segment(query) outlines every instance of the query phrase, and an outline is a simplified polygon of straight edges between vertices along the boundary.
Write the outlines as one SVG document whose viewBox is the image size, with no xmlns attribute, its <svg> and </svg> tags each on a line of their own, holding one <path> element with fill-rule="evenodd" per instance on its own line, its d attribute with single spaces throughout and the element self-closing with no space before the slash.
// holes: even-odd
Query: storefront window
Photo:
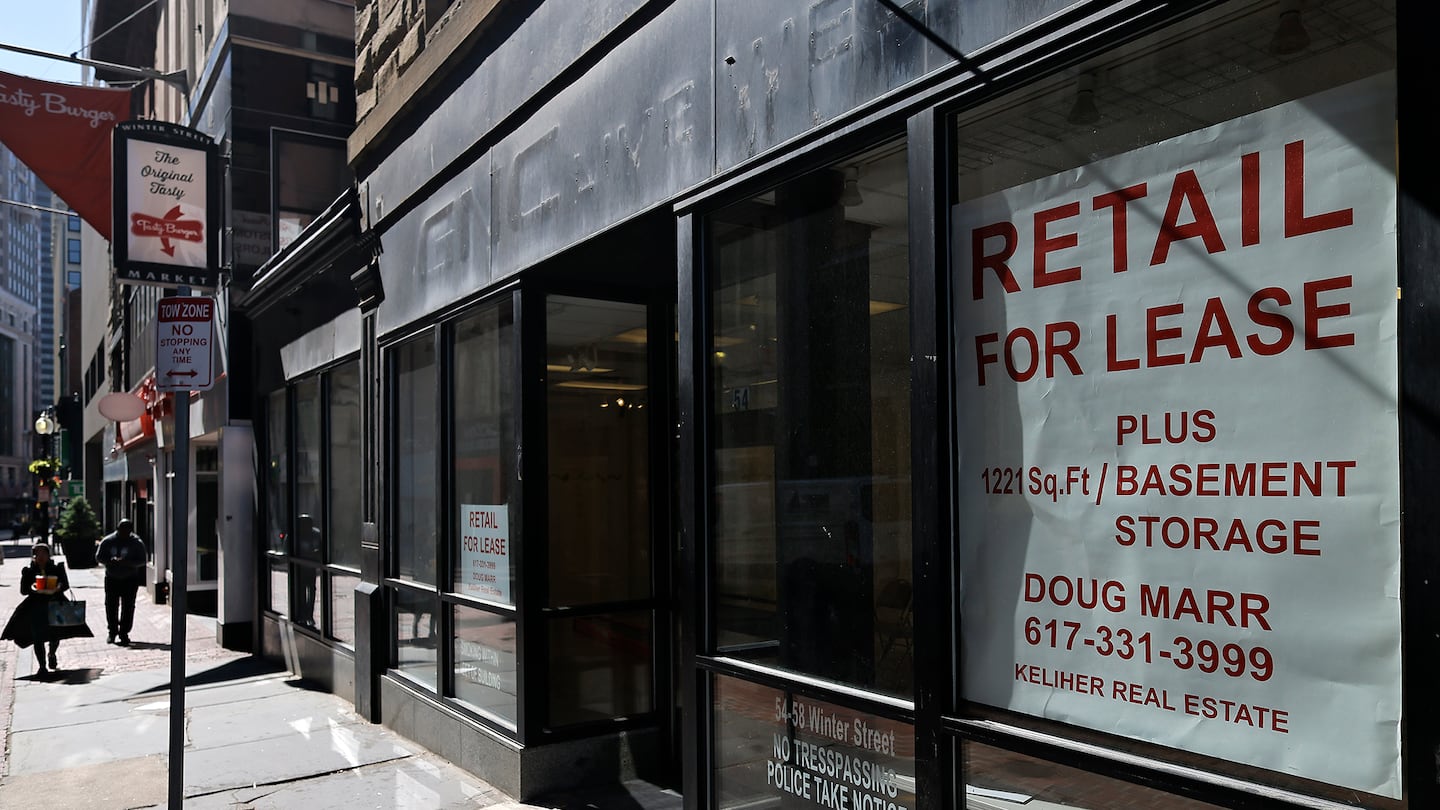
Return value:
<svg viewBox="0 0 1440 810">
<path fill-rule="evenodd" d="M 885 808 L 889 810 L 913 810 L 916 806 L 914 730 L 907 724 L 749 682 L 718 676 L 714 682 L 716 711 L 714 741 L 716 807 L 725 808 L 768 806 L 820 808 Z M 981 807 L 1010 807 L 986 804 Z"/>
<path fill-rule="evenodd" d="M 287 616 L 290 610 L 289 573 L 286 557 L 289 549 L 289 457 L 287 391 L 283 388 L 270 394 L 266 400 L 266 451 L 268 458 L 265 471 L 265 511 L 267 554 L 267 606 L 270 611 Z"/>
<path fill-rule="evenodd" d="M 360 540 L 362 513 L 359 501 L 363 491 L 361 451 L 360 396 L 360 376 L 358 362 L 351 362 L 330 372 L 328 397 L 330 463 L 328 467 L 330 506 L 327 516 L 328 527 L 329 560 L 332 564 L 356 569 L 360 568 Z"/>
<path fill-rule="evenodd" d="M 318 377 L 311 377 L 295 384 L 295 479 L 296 536 L 290 552 L 299 559 L 320 561 L 324 545 L 322 541 L 323 523 L 322 519 L 321 456 L 322 438 L 320 382 Z"/>
<path fill-rule="evenodd" d="M 454 326 L 455 453 L 453 479 L 458 535 L 453 545 L 454 591 L 464 596 L 514 606 L 519 571 L 514 567 L 511 491 L 515 452 L 513 409 L 515 395 L 512 314 L 508 298 L 502 304 L 488 306 Z"/>
<path fill-rule="evenodd" d="M 1169 810 L 1210 810 L 1214 805 L 1155 790 L 1144 786 L 1109 778 L 1087 771 L 978 743 L 968 743 L 965 748 L 965 791 L 971 806 L 994 808 L 1044 807 L 1048 810 L 1104 808 L 1165 808 Z"/>
<path fill-rule="evenodd" d="M 998 706 L 1010 721 L 1029 716 L 1153 745 L 1148 753 L 1310 794 L 1372 806 L 1401 797 L 1401 687 L 1394 3 L 1308 4 L 1281 13 L 1275 4 L 1226 3 L 960 116 L 956 132 L 959 200 L 952 210 L 958 539 L 961 693 L 975 711 Z M 1124 802 L 1078 789 L 1045 796 L 1063 806 L 1118 806 Z M 1034 784 L 1009 783 L 1017 792 L 1043 794 Z"/>
<path fill-rule="evenodd" d="M 282 560 L 271 559 L 269 563 L 269 609 L 274 612 L 283 616 L 289 614 L 289 566 Z"/>
<path fill-rule="evenodd" d="M 360 562 L 363 481 L 360 429 L 360 378 L 358 362 L 351 362 L 337 368 L 328 375 L 328 429 L 329 463 L 327 467 L 329 504 L 326 514 L 329 564 L 358 570 Z M 330 573 L 331 635 L 348 645 L 355 642 L 354 612 L 355 588 L 361 579 L 348 573 Z"/>
<path fill-rule="evenodd" d="M 559 619 L 549 622 L 551 683 L 549 724 L 558 725 L 607 720 L 652 711 L 653 691 L 652 641 L 653 620 L 650 612 L 624 612 L 604 615 Z"/>
<path fill-rule="evenodd" d="M 361 584 L 361 577 L 336 573 L 330 575 L 331 591 L 331 606 L 332 636 L 338 641 L 353 646 L 356 639 L 355 616 L 355 589 Z"/>
<path fill-rule="evenodd" d="M 641 305 L 557 296 L 547 298 L 547 356 L 549 452 L 549 533 L 551 538 L 549 604 L 558 607 L 645 598 L 651 594 L 648 410 L 649 400 L 646 308 Z"/>
<path fill-rule="evenodd" d="M 288 491 L 289 471 L 287 425 L 286 391 L 282 389 L 270 394 L 267 400 L 267 437 L 266 449 L 268 460 L 265 479 L 267 547 L 270 552 L 288 553 L 289 496 Z"/>
<path fill-rule="evenodd" d="M 395 669 L 433 689 L 438 686 L 437 677 L 439 618 L 439 600 L 432 594 L 407 588 L 398 588 L 393 591 L 394 603 L 393 625 L 396 631 L 396 652 Z"/>
<path fill-rule="evenodd" d="M 549 726 L 608 720 L 650 712 L 654 706 L 654 643 L 651 469 L 652 392 L 649 379 L 650 339 L 647 307 L 641 304 L 553 295 L 546 298 L 546 405 L 548 440 L 548 605 L 581 614 L 551 615 L 544 626 L 549 640 Z"/>
<path fill-rule="evenodd" d="M 433 338 L 428 334 L 397 347 L 393 353 L 395 412 L 393 426 L 395 441 L 395 544 L 394 573 L 400 578 L 432 585 L 436 584 L 436 456 L 437 446 L 436 413 L 438 382 Z"/>
<path fill-rule="evenodd" d="M 894 143 L 792 181 L 772 191 L 721 210 L 707 220 L 713 283 L 712 383 L 714 420 L 714 606 L 720 653 L 901 696 L 912 694 L 909 282 L 906 163 L 903 143 Z"/>
<path fill-rule="evenodd" d="M 292 572 L 295 601 L 290 615 L 295 623 L 311 627 L 323 627 L 323 602 L 317 599 L 321 583 L 318 564 L 324 548 L 323 535 L 321 464 L 322 431 L 320 385 L 319 377 L 311 377 L 294 384 L 295 482 L 295 508 L 296 514 L 291 555 L 295 561 Z"/>
<path fill-rule="evenodd" d="M 456 697 L 480 712 L 495 717 L 514 729 L 518 716 L 518 661 L 516 653 L 516 623 L 514 619 L 469 608 L 456 606 L 453 615 L 455 632 L 453 641 L 454 687 Z"/>
</svg>

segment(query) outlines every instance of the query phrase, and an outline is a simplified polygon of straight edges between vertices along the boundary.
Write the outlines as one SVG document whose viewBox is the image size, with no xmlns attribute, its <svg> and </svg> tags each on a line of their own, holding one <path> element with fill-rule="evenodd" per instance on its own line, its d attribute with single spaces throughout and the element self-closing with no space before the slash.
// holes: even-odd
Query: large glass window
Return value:
<svg viewBox="0 0 1440 810">
<path fill-rule="evenodd" d="M 650 466 L 653 391 L 650 384 L 648 310 L 645 305 L 550 295 L 546 301 L 548 472 L 548 606 L 574 612 L 558 616 L 548 611 L 550 726 L 605 720 L 650 712 L 654 703 L 651 473 Z"/>
<path fill-rule="evenodd" d="M 549 470 L 549 529 L 551 541 L 548 602 L 553 608 L 649 597 L 651 592 L 648 405 L 649 399 L 646 307 L 552 295 L 547 302 Z"/>
<path fill-rule="evenodd" d="M 515 487 L 515 433 L 516 363 L 511 299 L 507 297 L 456 322 L 453 327 L 453 508 L 457 520 L 450 546 L 453 574 L 452 590 L 461 600 L 474 600 L 470 606 L 453 606 L 453 636 L 451 640 L 452 694 L 471 708 L 514 730 L 518 719 L 519 684 L 515 617 L 512 612 L 496 613 L 494 605 L 514 607 L 518 601 L 520 574 L 515 547 L 518 501 Z"/>
<path fill-rule="evenodd" d="M 959 687 L 966 711 L 1349 804 L 1392 808 L 1402 801 L 1402 655 L 1398 404 L 1395 6 L 1384 0 L 1364 3 L 1223 3 L 957 116 L 957 200 L 950 214 L 953 265 L 956 533 Z M 1070 807 L 1126 805 L 1112 787 L 1066 774 L 1068 790 L 1046 791 L 1019 776 L 1036 769 L 1022 758 L 970 746 L 971 765 L 992 784 Z"/>
<path fill-rule="evenodd" d="M 496 717 L 513 728 L 518 720 L 518 666 L 515 619 L 457 605 L 454 609 L 454 627 L 453 650 L 455 696 L 478 711 Z"/>
<path fill-rule="evenodd" d="M 316 376 L 298 382 L 295 386 L 294 404 L 295 412 L 294 424 L 295 514 L 294 536 L 290 551 L 293 563 L 293 608 L 290 615 L 297 624 L 323 628 L 324 601 L 317 599 L 321 581 L 319 568 L 324 548 L 322 502 L 324 492 L 321 479 L 322 418 L 320 378 Z"/>
<path fill-rule="evenodd" d="M 268 456 L 265 471 L 265 526 L 268 578 L 268 606 L 270 610 L 283 615 L 289 615 L 289 573 L 287 559 L 289 548 L 289 468 L 287 390 L 281 389 L 270 394 L 266 400 L 266 451 Z"/>
<path fill-rule="evenodd" d="M 346 643 L 354 643 L 354 587 L 358 584 L 361 481 L 359 429 L 359 363 L 352 361 L 333 370 L 298 380 L 288 389 L 274 392 L 266 400 L 268 418 L 266 491 L 269 570 L 267 605 L 300 625 L 322 631 Z"/>
<path fill-rule="evenodd" d="M 439 600 L 433 593 L 407 588 L 396 588 L 393 593 L 393 625 L 395 629 L 396 649 L 395 668 L 432 689 L 438 687 L 439 625 Z"/>
<path fill-rule="evenodd" d="M 903 144 L 897 142 L 812 173 L 719 212 L 708 218 L 713 304 L 711 375 L 714 421 L 714 610 L 719 652 L 904 697 L 912 693 L 909 289 L 906 164 Z"/>
<path fill-rule="evenodd" d="M 331 635 L 346 643 L 354 644 L 354 589 L 361 581 L 352 572 L 360 568 L 361 525 L 363 513 L 358 502 L 363 493 L 363 474 L 361 454 L 360 375 L 358 362 L 351 362 L 332 371 L 328 376 L 327 404 L 329 453 L 328 474 L 329 508 L 326 512 L 328 560 L 331 566 L 351 570 L 343 572 L 336 571 L 330 575 Z"/>
<path fill-rule="evenodd" d="M 511 482 L 514 473 L 515 443 L 513 406 L 515 397 L 514 362 L 511 308 L 508 301 L 502 306 L 488 306 L 454 326 L 454 409 L 455 449 L 453 479 L 458 525 L 453 551 L 454 590 L 464 596 L 514 606 L 518 576 L 510 527 L 513 518 Z"/>
<path fill-rule="evenodd" d="M 516 485 L 516 432 L 517 362 L 512 297 L 507 294 L 391 349 L 395 488 L 394 575 L 402 582 L 393 584 L 394 668 L 504 729 L 516 731 L 520 693 L 516 614 L 521 585 L 517 551 L 520 502 Z M 441 391 L 450 392 L 450 401 L 442 404 L 449 421 L 440 425 Z M 436 482 L 436 464 L 445 464 L 445 476 Z"/>
<path fill-rule="evenodd" d="M 715 771 L 715 806 L 721 808 L 748 808 L 757 806 L 906 809 L 916 807 L 914 731 L 908 724 L 737 679 L 717 676 L 714 681 L 716 714 L 713 736 Z M 986 808 L 1020 807 L 1017 796 L 1015 804 L 975 803 L 962 806 Z M 1101 803 L 1094 807 L 1117 807 Z"/>
<path fill-rule="evenodd" d="M 433 334 L 428 333 L 399 346 L 393 351 L 395 464 L 394 469 L 395 552 L 392 573 L 401 578 L 431 585 L 436 585 L 436 476 L 438 380 Z"/>
</svg>

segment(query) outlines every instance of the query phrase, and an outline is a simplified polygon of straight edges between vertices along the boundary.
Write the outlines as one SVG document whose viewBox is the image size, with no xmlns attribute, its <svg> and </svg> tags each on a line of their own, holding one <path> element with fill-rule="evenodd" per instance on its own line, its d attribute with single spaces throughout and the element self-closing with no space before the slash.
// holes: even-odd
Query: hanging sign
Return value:
<svg viewBox="0 0 1440 810">
<path fill-rule="evenodd" d="M 207 391 L 213 386 L 212 353 L 211 344 L 214 300 L 206 297 L 167 297 L 159 300 L 156 321 L 157 348 L 156 361 L 156 388 L 160 391 Z"/>
<path fill-rule="evenodd" d="M 1304 98 L 969 201 L 954 208 L 959 534 L 962 688 L 966 699 L 1387 797 L 1401 796 L 1401 669 L 1394 81 L 1393 73 Z"/>
<path fill-rule="evenodd" d="M 132 91 L 61 84 L 0 72 L 0 140 L 89 225 L 108 240 L 112 226 L 109 181 L 111 174 L 111 133 L 118 122 L 130 118 Z"/>
<path fill-rule="evenodd" d="M 193 129 L 158 121 L 131 121 L 116 125 L 114 141 L 114 238 L 112 243 L 117 280 L 127 283 L 212 289 L 218 285 L 219 267 L 218 236 L 222 208 L 218 147 L 211 138 Z"/>
<path fill-rule="evenodd" d="M 508 528 L 508 506 L 504 504 L 492 505 L 462 505 L 460 512 L 461 545 L 460 562 L 461 569 L 457 584 L 458 591 L 471 596 L 506 604 L 513 604 L 510 591 L 511 574 L 510 563 L 510 540 Z"/>
</svg>

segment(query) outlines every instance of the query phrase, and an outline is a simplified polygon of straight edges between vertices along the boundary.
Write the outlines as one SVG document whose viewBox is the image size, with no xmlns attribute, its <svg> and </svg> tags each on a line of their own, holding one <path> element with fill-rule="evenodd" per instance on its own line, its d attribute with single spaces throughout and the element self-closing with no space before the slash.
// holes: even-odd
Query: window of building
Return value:
<svg viewBox="0 0 1440 810">
<path fill-rule="evenodd" d="M 508 295 L 388 350 L 392 386 L 393 510 L 392 598 L 393 666 L 401 673 L 506 730 L 516 731 L 519 711 L 519 677 L 516 611 L 521 584 L 517 557 L 518 497 L 515 458 L 516 347 L 512 301 Z M 437 339 L 447 350 L 437 353 Z"/>
<path fill-rule="evenodd" d="M 898 696 L 912 695 L 910 429 L 909 283 L 905 144 L 896 142 L 811 173 L 711 215 L 707 222 L 712 282 L 710 379 L 714 420 L 713 614 L 719 654 Z"/>
<path fill-rule="evenodd" d="M 351 182 L 351 174 L 346 159 L 345 139 L 323 137 L 306 133 L 272 130 L 272 167 L 271 174 L 274 198 L 271 203 L 274 216 L 275 251 L 282 250 L 296 239 L 318 214 L 324 211 Z"/>
<path fill-rule="evenodd" d="M 642 714 L 653 709 L 652 666 L 653 611 L 650 455 L 648 311 L 644 305 L 553 295 L 546 299 L 548 482 L 548 608 L 564 612 L 546 623 L 551 677 L 548 724 L 554 726 Z M 588 687 L 601 679 L 611 685 L 606 691 Z"/>
<path fill-rule="evenodd" d="M 289 615 L 289 576 L 288 557 L 290 545 L 289 530 L 290 503 L 289 484 L 290 475 L 287 396 L 286 390 L 282 389 L 269 394 L 266 404 L 267 446 L 268 460 L 265 474 L 266 522 L 269 609 L 282 615 Z"/>
<path fill-rule="evenodd" d="M 512 729 L 518 722 L 518 667 L 515 607 L 518 603 L 521 570 L 515 561 L 517 491 L 515 487 L 515 343 L 511 305 L 509 300 L 483 307 L 453 325 L 453 424 L 455 452 L 451 464 L 453 530 L 447 541 L 453 575 L 449 591 L 455 594 L 449 671 L 454 697 Z"/>
<path fill-rule="evenodd" d="M 81 226 L 81 221 L 79 216 L 75 215 L 71 215 L 66 217 L 66 227 L 67 231 L 74 233 L 80 232 Z"/>
<path fill-rule="evenodd" d="M 778 795 L 798 796 L 797 807 L 914 808 L 917 796 L 912 725 L 739 679 L 718 676 L 714 678 L 714 704 L 717 708 L 713 731 L 715 805 L 721 808 L 775 806 Z M 963 806 L 991 808 L 1021 806 L 1017 804 L 969 804 Z"/>
<path fill-rule="evenodd" d="M 286 411 L 287 390 L 277 391 L 267 400 L 269 469 L 266 518 L 272 540 L 268 553 L 271 571 L 269 605 L 273 611 L 289 617 L 296 625 L 314 629 L 347 644 L 354 644 L 354 588 L 358 584 L 360 508 L 359 381 L 358 361 L 351 361 L 328 371 L 295 381 L 288 390 L 290 405 Z"/>
<path fill-rule="evenodd" d="M 359 583 L 362 511 L 358 506 L 357 499 L 363 491 L 363 472 L 361 456 L 360 387 L 359 362 L 352 361 L 330 372 L 327 402 L 329 454 L 327 527 L 332 636 L 346 644 L 355 644 L 354 589 Z"/>
<path fill-rule="evenodd" d="M 294 384 L 293 457 L 294 483 L 294 534 L 289 549 L 292 566 L 293 585 L 291 618 L 296 624 L 317 628 L 324 628 L 324 601 L 318 598 L 321 580 L 320 567 L 323 558 L 325 518 L 323 512 L 325 493 L 323 487 L 321 449 L 323 445 L 322 407 L 320 377 L 314 376 Z"/>
<path fill-rule="evenodd" d="M 391 350 L 393 385 L 394 499 L 394 542 L 389 574 L 405 584 L 396 588 L 392 602 L 396 668 L 434 690 L 437 686 L 439 600 L 436 589 L 437 519 L 438 392 L 439 382 L 434 329 Z"/>
<path fill-rule="evenodd" d="M 1401 635 L 1396 303 L 1395 3 L 1313 4 L 1278 15 L 1275 4 L 1221 4 L 956 116 L 956 202 L 951 209 L 956 470 L 959 691 L 963 712 L 1348 804 L 1389 808 L 1401 804 Z M 1035 762 L 967 742 L 975 782 L 1037 796 L 1063 807 L 1123 806 L 1121 790 L 1069 773 L 1063 794 L 1028 779 Z M 1289 502 L 1283 553 L 1269 530 L 1261 550 L 1256 529 L 1282 489 Z M 1308 458 L 1355 465 L 1343 485 Z M 1250 469 L 1269 469 L 1269 484 L 1250 486 Z"/>
</svg>

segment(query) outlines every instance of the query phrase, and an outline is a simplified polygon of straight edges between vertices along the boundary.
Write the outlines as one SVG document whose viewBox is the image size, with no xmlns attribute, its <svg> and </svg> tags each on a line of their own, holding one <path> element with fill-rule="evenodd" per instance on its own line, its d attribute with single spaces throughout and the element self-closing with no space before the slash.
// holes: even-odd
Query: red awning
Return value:
<svg viewBox="0 0 1440 810">
<path fill-rule="evenodd" d="M 127 90 L 93 88 L 47 82 L 0 72 L 0 140 L 48 187 L 107 240 L 111 234 L 111 133 L 116 123 L 131 118 L 131 93 Z"/>
</svg>

